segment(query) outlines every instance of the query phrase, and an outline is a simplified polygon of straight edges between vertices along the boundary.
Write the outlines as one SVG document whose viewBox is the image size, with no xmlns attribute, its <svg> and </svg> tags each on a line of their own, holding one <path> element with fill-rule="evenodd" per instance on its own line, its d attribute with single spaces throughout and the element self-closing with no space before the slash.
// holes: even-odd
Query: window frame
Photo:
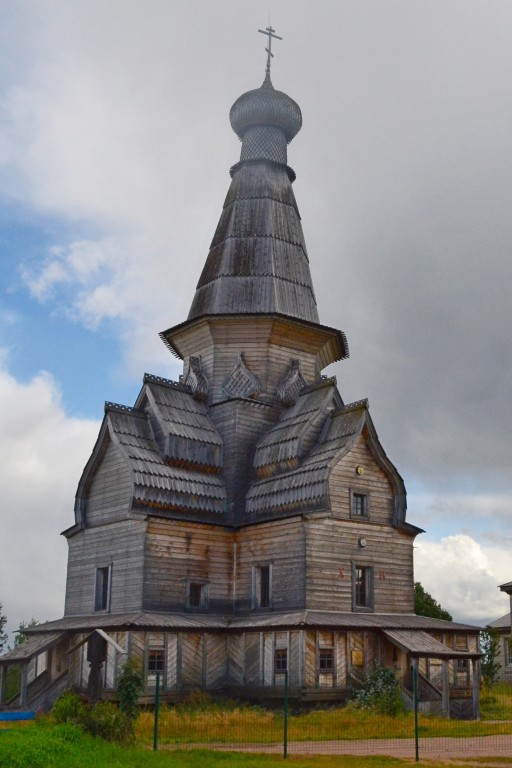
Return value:
<svg viewBox="0 0 512 768">
<path fill-rule="evenodd" d="M 349 506 L 350 518 L 354 520 L 364 520 L 366 521 L 370 519 L 370 494 L 366 489 L 352 488 L 349 491 Z M 363 512 L 359 513 L 354 511 L 356 499 L 362 499 Z"/>
<path fill-rule="evenodd" d="M 374 566 L 358 562 L 352 562 L 352 610 L 355 612 L 374 612 Z M 358 576 L 358 571 L 363 571 L 362 575 L 364 580 L 364 603 L 359 602 L 358 587 L 360 580 Z"/>
<path fill-rule="evenodd" d="M 165 678 L 166 660 L 166 653 L 164 647 L 148 647 L 146 655 L 146 673 L 145 677 L 147 686 L 156 685 L 156 679 L 157 673 L 160 673 L 160 681 L 162 685 Z M 154 669 L 151 669 L 152 656 L 157 663 L 154 664 Z"/>
<path fill-rule="evenodd" d="M 325 647 L 319 646 L 318 651 L 318 671 L 320 675 L 334 674 L 335 666 L 334 647 Z M 326 666 L 322 666 L 322 662 L 326 657 L 327 654 L 330 660 L 330 664 Z M 321 657 L 324 656 L 324 659 Z"/>
<path fill-rule="evenodd" d="M 288 670 L 288 648 L 274 648 L 274 675 L 284 675 Z"/>
<path fill-rule="evenodd" d="M 187 609 L 193 611 L 199 611 L 207 609 L 209 604 L 208 583 L 206 580 L 198 578 L 191 578 L 186 580 L 186 597 L 185 604 Z M 191 601 L 192 593 L 197 588 L 199 588 L 199 603 L 193 602 Z"/>
<path fill-rule="evenodd" d="M 273 596 L 273 590 L 272 586 L 273 576 L 273 568 L 271 563 L 261 563 L 252 567 L 252 606 L 253 610 L 272 610 Z M 263 574 L 267 574 L 263 580 Z M 265 592 L 263 591 L 266 583 Z"/>
<path fill-rule="evenodd" d="M 105 566 L 97 566 L 95 571 L 94 592 L 94 613 L 104 613 L 110 611 L 111 601 L 112 573 L 112 563 Z"/>
</svg>

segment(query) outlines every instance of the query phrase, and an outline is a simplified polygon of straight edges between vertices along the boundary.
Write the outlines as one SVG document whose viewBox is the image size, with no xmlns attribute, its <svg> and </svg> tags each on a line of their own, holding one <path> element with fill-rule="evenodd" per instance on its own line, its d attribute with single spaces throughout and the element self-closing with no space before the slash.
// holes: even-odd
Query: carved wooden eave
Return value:
<svg viewBox="0 0 512 768">
<path fill-rule="evenodd" d="M 269 324 L 269 343 L 277 343 L 290 350 L 292 355 L 294 350 L 315 354 L 320 371 L 330 364 L 349 357 L 349 349 L 345 334 L 341 331 L 330 327 L 278 314 L 255 313 L 240 315 L 208 315 L 189 320 L 160 333 L 160 337 L 176 358 L 182 359 L 198 352 L 198 345 L 207 343 L 213 346 L 216 340 L 216 328 L 230 324 L 236 329 L 244 324 L 254 325 Z"/>
</svg>

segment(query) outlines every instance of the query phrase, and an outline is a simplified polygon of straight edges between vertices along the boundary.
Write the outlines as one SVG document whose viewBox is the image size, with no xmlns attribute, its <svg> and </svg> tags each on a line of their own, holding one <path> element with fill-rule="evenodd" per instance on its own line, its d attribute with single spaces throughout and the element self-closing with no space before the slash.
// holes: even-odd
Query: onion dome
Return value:
<svg viewBox="0 0 512 768">
<path fill-rule="evenodd" d="M 257 160 L 267 160 L 287 165 L 287 144 L 291 142 L 302 126 L 302 115 L 298 104 L 286 94 L 274 89 L 268 72 L 261 87 L 242 94 L 235 102 L 230 111 L 230 124 L 242 143 L 242 147 L 240 161 Z"/>
</svg>

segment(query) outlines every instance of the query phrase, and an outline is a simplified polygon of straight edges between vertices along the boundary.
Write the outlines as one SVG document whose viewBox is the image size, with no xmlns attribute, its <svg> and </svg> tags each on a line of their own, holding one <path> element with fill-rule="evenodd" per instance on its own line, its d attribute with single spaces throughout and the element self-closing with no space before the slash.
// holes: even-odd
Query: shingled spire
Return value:
<svg viewBox="0 0 512 768">
<path fill-rule="evenodd" d="M 299 213 L 291 184 L 295 177 L 293 170 L 287 166 L 287 147 L 303 125 L 301 111 L 295 100 L 273 88 L 268 69 L 262 87 L 244 93 L 234 103 L 230 112 L 231 126 L 242 143 L 240 161 L 231 169 L 232 181 L 204 268 L 200 278 L 189 315 L 189 320 L 205 315 L 228 314 L 276 313 L 316 323 L 319 319 Z"/>
</svg>

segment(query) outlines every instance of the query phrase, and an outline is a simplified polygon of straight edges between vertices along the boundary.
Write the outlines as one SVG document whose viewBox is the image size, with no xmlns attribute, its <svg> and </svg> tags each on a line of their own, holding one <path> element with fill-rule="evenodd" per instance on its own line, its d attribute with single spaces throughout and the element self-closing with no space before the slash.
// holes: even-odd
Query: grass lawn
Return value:
<svg viewBox="0 0 512 768">
<path fill-rule="evenodd" d="M 120 747 L 85 735 L 75 726 L 67 725 L 51 726 L 37 723 L 27 728 L 15 728 L 0 735 L 0 768 L 165 768 L 254 768 L 332 768 L 405 768 L 412 765 L 422 765 L 431 768 L 453 768 L 454 762 L 428 761 L 417 763 L 405 760 L 380 756 L 319 756 L 303 758 L 293 756 L 284 760 L 282 756 L 253 755 L 233 753 L 211 752 L 204 750 L 182 751 L 160 751 L 156 753 L 137 747 Z M 492 758 L 492 764 L 512 765 L 512 758 L 503 760 Z M 476 760 L 468 758 L 468 763 L 462 760 L 455 763 L 461 768 L 475 764 Z M 483 767 L 486 761 L 479 760 Z"/>
</svg>

